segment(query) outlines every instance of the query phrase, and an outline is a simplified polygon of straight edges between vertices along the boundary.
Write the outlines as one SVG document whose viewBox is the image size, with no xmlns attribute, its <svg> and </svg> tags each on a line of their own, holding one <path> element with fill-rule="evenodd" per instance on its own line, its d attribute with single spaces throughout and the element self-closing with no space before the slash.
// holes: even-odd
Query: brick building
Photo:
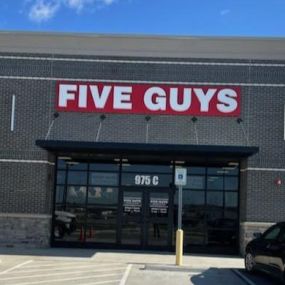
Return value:
<svg viewBox="0 0 285 285">
<path fill-rule="evenodd" d="M 253 232 L 263 230 L 274 222 L 285 220 L 284 153 L 285 39 L 122 36 L 1 32 L 0 37 L 0 239 L 1 246 L 58 246 L 153 249 L 172 250 L 177 222 L 177 190 L 174 184 L 174 169 L 182 166 L 187 168 L 187 184 L 183 192 L 183 222 L 185 251 L 229 253 L 243 252 L 245 243 L 252 238 Z"/>
</svg>

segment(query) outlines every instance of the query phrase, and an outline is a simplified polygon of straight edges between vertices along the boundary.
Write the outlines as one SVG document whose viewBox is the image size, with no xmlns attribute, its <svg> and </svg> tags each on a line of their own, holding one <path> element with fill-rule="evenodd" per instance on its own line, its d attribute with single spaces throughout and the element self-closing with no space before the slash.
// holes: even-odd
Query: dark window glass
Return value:
<svg viewBox="0 0 285 285">
<path fill-rule="evenodd" d="M 150 173 L 172 173 L 172 169 L 170 165 L 169 166 L 159 165 L 148 165 L 130 164 L 124 164 L 123 162 L 122 167 L 122 171 L 125 172 L 133 172 L 137 173 L 141 172 Z"/>
<path fill-rule="evenodd" d="M 57 171 L 57 184 L 65 184 L 65 176 L 66 172 L 64 171 Z"/>
<path fill-rule="evenodd" d="M 168 217 L 169 196 L 168 193 L 159 193 L 155 192 L 157 193 L 150 193 L 149 210 L 149 215 L 152 217 Z"/>
<path fill-rule="evenodd" d="M 126 191 L 124 192 L 123 203 L 123 209 L 124 213 L 123 213 L 125 217 L 134 216 L 136 216 L 141 217 L 142 213 L 142 192 L 136 192 Z"/>
<path fill-rule="evenodd" d="M 183 205 L 204 205 L 205 203 L 205 192 L 185 190 L 183 190 Z M 178 191 L 176 191 L 174 199 L 174 203 L 177 204 L 178 198 Z"/>
<path fill-rule="evenodd" d="M 206 172 L 206 168 L 202 167 L 187 167 L 187 174 L 198 174 L 205 175 Z"/>
<path fill-rule="evenodd" d="M 56 203 L 63 203 L 64 193 L 64 187 L 62 186 L 57 186 L 56 189 Z"/>
<path fill-rule="evenodd" d="M 67 193 L 66 202 L 70 204 L 85 204 L 86 198 L 86 186 L 68 186 L 67 189 Z"/>
<path fill-rule="evenodd" d="M 274 227 L 269 229 L 269 230 L 264 233 L 263 238 L 266 240 L 273 240 L 277 239 L 278 236 L 281 230 L 280 226 L 274 226 Z"/>
<path fill-rule="evenodd" d="M 88 165 L 87 163 L 83 163 L 72 161 L 68 162 L 67 161 L 68 167 L 68 169 L 71 170 L 87 170 Z"/>
<path fill-rule="evenodd" d="M 99 171 L 119 171 L 119 164 L 109 164 L 105 163 L 107 164 L 101 163 L 90 163 L 89 169 L 92 171 L 92 170 Z"/>
<path fill-rule="evenodd" d="M 238 204 L 238 197 L 237 193 L 227 192 L 229 193 L 225 193 L 225 207 L 230 208 L 237 208 Z"/>
<path fill-rule="evenodd" d="M 208 175 L 223 175 L 225 174 L 225 170 L 221 167 L 209 167 L 208 170 Z"/>
<path fill-rule="evenodd" d="M 218 207 L 223 207 L 223 193 L 219 192 L 208 192 L 207 195 L 207 202 L 208 208 L 213 207 L 213 208 Z"/>
<path fill-rule="evenodd" d="M 239 169 L 236 165 L 236 167 L 227 166 L 229 167 L 223 167 L 223 168 L 225 171 L 225 175 L 238 175 L 239 173 Z"/>
<path fill-rule="evenodd" d="M 118 188 L 110 187 L 101 187 L 97 186 L 99 187 L 89 187 L 88 190 L 88 203 L 91 204 L 117 204 L 118 202 Z"/>
<path fill-rule="evenodd" d="M 238 190 L 238 177 L 226 177 L 224 178 L 225 180 L 225 190 Z"/>
<path fill-rule="evenodd" d="M 74 242 L 84 242 L 84 237 L 85 225 L 84 227 L 85 219 L 85 209 L 80 207 L 81 208 L 68 208 L 64 210 L 57 206 L 57 211 L 56 209 L 55 213 L 54 234 L 55 240 L 58 240 Z"/>
<path fill-rule="evenodd" d="M 211 190 L 218 190 L 223 191 L 223 177 L 221 176 L 208 176 L 207 183 L 207 188 Z"/>
<path fill-rule="evenodd" d="M 94 185 L 104 185 L 117 186 L 119 181 L 118 173 L 102 172 L 90 172 L 89 177 L 89 184 Z"/>
<path fill-rule="evenodd" d="M 91 242 L 112 243 L 116 243 L 116 221 L 118 213 L 117 212 L 117 207 L 104 205 L 105 206 L 97 206 L 88 208 L 87 228 L 86 235 L 86 241 Z"/>
<path fill-rule="evenodd" d="M 187 176 L 187 186 L 186 184 L 185 188 L 194 189 L 204 189 L 205 187 L 205 176 L 200 176 L 190 175 L 192 176 Z"/>
<path fill-rule="evenodd" d="M 61 159 L 58 159 L 57 162 L 57 168 L 60 169 L 65 169 L 66 167 L 66 161 Z"/>
<path fill-rule="evenodd" d="M 79 171 L 68 171 L 68 184 L 69 184 L 82 185 L 80 184 L 86 185 L 87 183 L 87 172 Z"/>
</svg>

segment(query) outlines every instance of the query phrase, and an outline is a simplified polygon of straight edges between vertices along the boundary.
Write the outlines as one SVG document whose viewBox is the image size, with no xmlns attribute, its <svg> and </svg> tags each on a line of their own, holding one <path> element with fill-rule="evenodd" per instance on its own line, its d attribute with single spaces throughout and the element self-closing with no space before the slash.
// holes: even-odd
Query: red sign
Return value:
<svg viewBox="0 0 285 285">
<path fill-rule="evenodd" d="M 119 113 L 129 114 L 174 115 L 219 116 L 239 116 L 240 112 L 240 103 L 241 91 L 240 87 L 216 86 L 210 86 L 151 84 L 115 83 L 66 82 L 57 82 L 56 111 L 79 112 Z"/>
</svg>

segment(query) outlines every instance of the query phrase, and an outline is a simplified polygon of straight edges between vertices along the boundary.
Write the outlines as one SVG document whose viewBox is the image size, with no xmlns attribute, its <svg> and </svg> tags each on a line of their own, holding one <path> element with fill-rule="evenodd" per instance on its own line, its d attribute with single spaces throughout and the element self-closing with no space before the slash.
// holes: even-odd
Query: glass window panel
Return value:
<svg viewBox="0 0 285 285">
<path fill-rule="evenodd" d="M 183 190 L 183 205 L 204 205 L 205 203 L 205 192 L 185 190 Z M 176 191 L 174 199 L 175 204 L 177 204 L 178 196 L 178 191 Z"/>
<path fill-rule="evenodd" d="M 207 188 L 211 190 L 219 190 L 223 191 L 223 177 L 221 176 L 208 176 L 207 183 Z"/>
<path fill-rule="evenodd" d="M 204 167 L 187 167 L 187 174 L 198 174 L 205 175 L 206 171 L 206 168 Z"/>
<path fill-rule="evenodd" d="M 70 204 L 85 204 L 86 198 L 86 186 L 68 186 L 67 189 L 67 193 L 66 202 Z"/>
<path fill-rule="evenodd" d="M 57 186 L 56 189 L 56 203 L 63 203 L 64 193 L 64 187 L 62 186 Z"/>
<path fill-rule="evenodd" d="M 65 184 L 65 176 L 66 172 L 64 171 L 57 171 L 57 182 L 56 180 L 57 184 Z"/>
<path fill-rule="evenodd" d="M 141 226 L 138 222 L 134 222 L 130 221 L 128 223 L 124 224 L 123 224 L 121 233 L 122 237 L 122 244 L 133 245 L 140 245 L 141 243 Z"/>
<path fill-rule="evenodd" d="M 84 242 L 84 235 L 85 227 L 84 229 L 85 215 L 85 208 L 68 208 L 65 210 L 58 208 L 55 212 L 54 234 L 55 240 L 69 241 L 76 242 Z"/>
<path fill-rule="evenodd" d="M 168 242 L 168 225 L 164 223 L 152 222 L 151 221 L 148 225 L 148 245 L 153 246 L 166 246 Z"/>
<path fill-rule="evenodd" d="M 213 208 L 218 207 L 223 207 L 223 193 L 219 192 L 208 192 L 207 195 L 207 201 L 208 209 L 209 209 L 211 205 Z"/>
<path fill-rule="evenodd" d="M 237 208 L 238 206 L 238 195 L 237 193 L 227 192 L 229 193 L 225 193 L 225 207 L 232 208 Z"/>
<path fill-rule="evenodd" d="M 89 187 L 88 190 L 88 203 L 91 204 L 117 204 L 118 202 L 118 188 L 110 187 Z"/>
<path fill-rule="evenodd" d="M 223 168 L 221 167 L 209 167 L 207 170 L 208 175 L 224 175 L 224 173 L 225 173 Z"/>
<path fill-rule="evenodd" d="M 224 178 L 225 180 L 225 190 L 238 190 L 238 177 L 226 177 Z"/>
<path fill-rule="evenodd" d="M 142 192 L 138 192 L 124 191 L 123 204 L 123 209 L 124 213 L 123 213 L 125 217 L 134 216 L 138 216 L 140 217 L 142 213 Z"/>
<path fill-rule="evenodd" d="M 89 183 L 92 185 L 108 185 L 117 186 L 119 181 L 118 176 L 119 176 L 118 173 L 100 172 L 91 172 L 89 175 Z"/>
<path fill-rule="evenodd" d="M 264 233 L 263 238 L 266 240 L 273 240 L 277 239 L 278 236 L 281 230 L 280 226 L 274 226 L 274 227 L 269 229 L 269 230 Z"/>
<path fill-rule="evenodd" d="M 83 163 L 74 161 L 69 161 L 67 162 L 69 170 L 87 170 L 88 165 L 87 163 Z"/>
<path fill-rule="evenodd" d="M 226 175 L 238 175 L 239 173 L 239 167 L 237 166 L 227 166 L 223 168 L 227 171 L 225 174 Z"/>
<path fill-rule="evenodd" d="M 122 171 L 125 172 L 133 172 L 140 173 L 138 172 L 153 173 L 172 173 L 172 166 L 170 165 L 164 166 L 166 165 L 149 165 L 131 164 L 123 163 L 122 166 Z"/>
<path fill-rule="evenodd" d="M 61 159 L 58 159 L 57 162 L 57 168 L 60 169 L 65 169 L 66 167 L 66 161 Z"/>
<path fill-rule="evenodd" d="M 82 185 L 80 184 L 86 185 L 87 183 L 87 172 L 79 171 L 68 171 L 68 184 L 69 184 Z"/>
<path fill-rule="evenodd" d="M 150 193 L 150 199 L 149 208 L 149 212 L 151 217 L 168 217 L 169 196 L 168 193 L 161 193 L 155 192 L 157 193 Z"/>
<path fill-rule="evenodd" d="M 204 189 L 205 187 L 205 176 L 200 176 L 190 175 L 192 176 L 187 176 L 187 186 L 186 184 L 185 188 L 196 189 Z"/>
<path fill-rule="evenodd" d="M 89 169 L 92 171 L 92 170 L 99 171 L 119 171 L 119 164 L 117 163 L 118 164 L 112 163 L 90 163 Z"/>
</svg>

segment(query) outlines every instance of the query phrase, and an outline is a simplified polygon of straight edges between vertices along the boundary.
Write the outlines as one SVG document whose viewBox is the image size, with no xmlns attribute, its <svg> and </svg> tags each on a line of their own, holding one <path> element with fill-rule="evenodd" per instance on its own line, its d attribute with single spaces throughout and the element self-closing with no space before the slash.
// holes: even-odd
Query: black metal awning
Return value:
<svg viewBox="0 0 285 285">
<path fill-rule="evenodd" d="M 217 145 L 188 145 L 166 144 L 127 143 L 99 142 L 73 141 L 57 140 L 37 140 L 36 145 L 46 150 L 60 154 L 69 154 L 67 153 L 78 154 L 88 153 L 90 154 L 111 155 L 121 157 L 155 157 L 160 160 L 175 160 L 179 159 L 188 160 L 195 160 L 199 159 L 208 160 L 216 159 L 223 160 L 223 158 L 239 160 L 250 156 L 257 153 L 260 149 L 258 147 L 250 146 L 239 146 Z"/>
</svg>

